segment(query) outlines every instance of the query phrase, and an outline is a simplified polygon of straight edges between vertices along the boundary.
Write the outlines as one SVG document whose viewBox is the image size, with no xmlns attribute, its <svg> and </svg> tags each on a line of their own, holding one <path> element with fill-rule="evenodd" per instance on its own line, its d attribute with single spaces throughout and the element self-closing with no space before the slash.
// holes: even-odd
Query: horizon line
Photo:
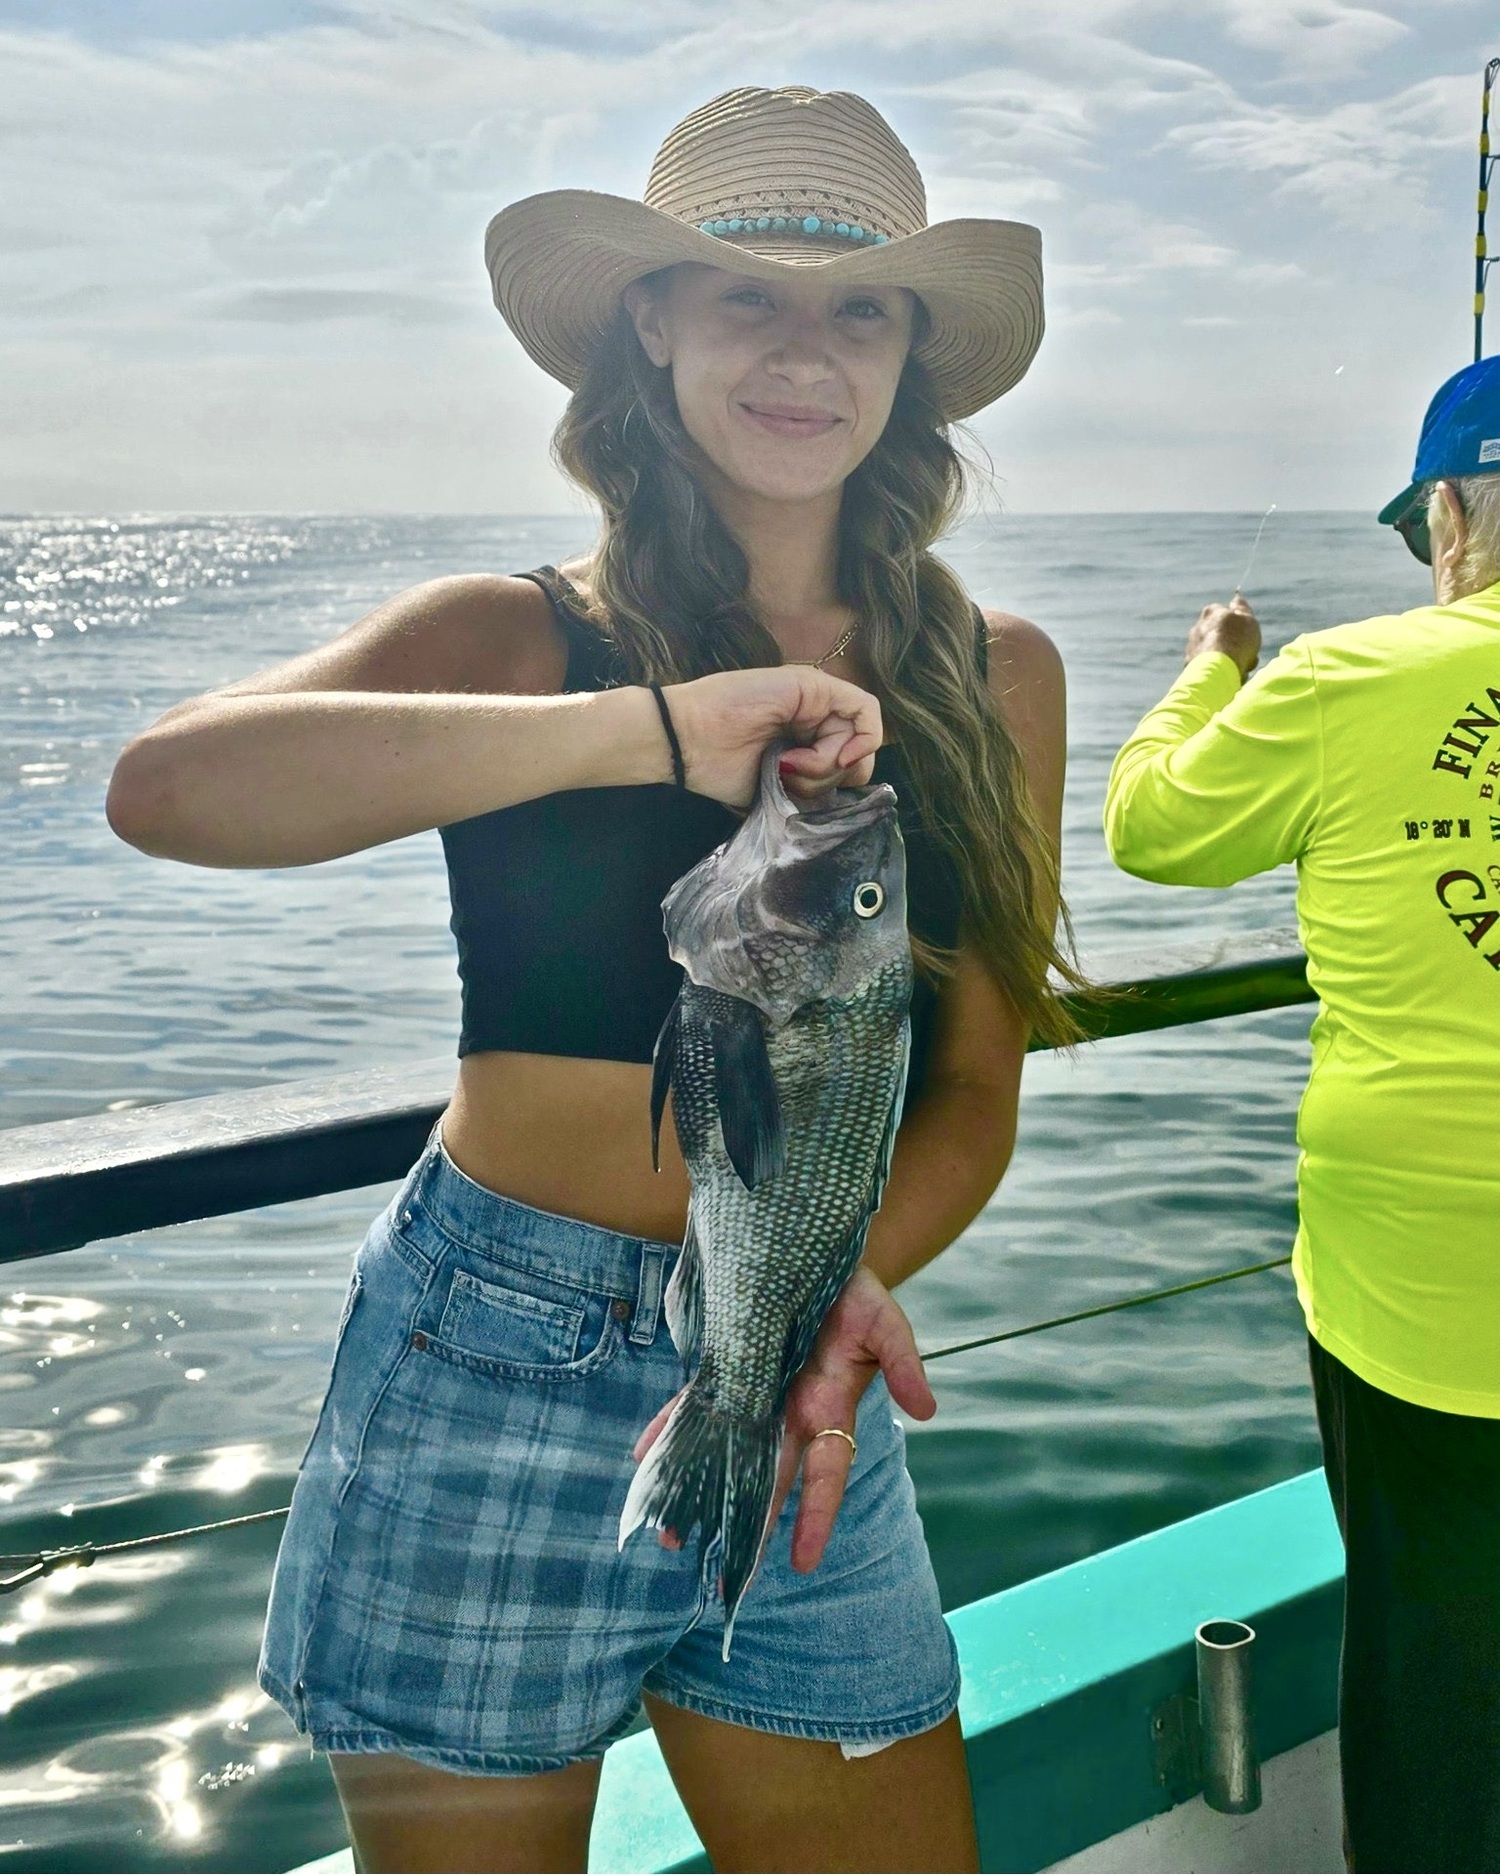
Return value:
<svg viewBox="0 0 1500 1875">
<path fill-rule="evenodd" d="M 371 519 L 454 520 L 486 520 L 520 522 L 550 522 L 584 518 L 566 510 L 508 511 L 489 509 L 340 508 L 283 509 L 250 507 L 173 509 L 169 508 L 114 509 L 94 508 L 0 509 L 0 523 L 49 520 L 168 521 L 236 519 L 261 519 L 294 521 Z M 1257 517 L 1264 511 L 1258 506 L 1223 508 L 1004 509 L 964 517 L 952 532 L 979 521 L 1042 518 L 1092 519 L 1182 517 Z M 1373 516 L 1373 510 L 1362 506 L 1303 508 L 1277 505 L 1276 512 L 1283 516 L 1344 515 Z"/>
</svg>

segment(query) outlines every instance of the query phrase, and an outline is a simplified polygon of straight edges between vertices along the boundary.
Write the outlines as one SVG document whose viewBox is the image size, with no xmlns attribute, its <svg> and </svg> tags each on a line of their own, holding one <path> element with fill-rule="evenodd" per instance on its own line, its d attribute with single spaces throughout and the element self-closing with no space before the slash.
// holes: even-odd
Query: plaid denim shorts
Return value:
<svg viewBox="0 0 1500 1875">
<path fill-rule="evenodd" d="M 824 1563 L 808 1577 L 790 1569 L 794 1492 L 740 1613 L 730 1662 L 720 1660 L 723 1613 L 692 1544 L 673 1553 L 645 1532 L 616 1548 L 635 1437 L 686 1379 L 661 1309 L 676 1250 L 516 1204 L 476 1184 L 454 1167 L 436 1136 L 358 1253 L 323 1409 L 300 1472 L 277 1563 L 260 1670 L 261 1684 L 322 1751 L 395 1753 L 454 1771 L 527 1775 L 598 1757 L 637 1720 L 643 1688 L 664 1701 L 755 1730 L 864 1747 L 931 1729 L 955 1708 L 959 1675 L 904 1460 L 903 1436 L 882 1381 L 868 1388 L 857 1421 L 859 1455 Z"/>
</svg>

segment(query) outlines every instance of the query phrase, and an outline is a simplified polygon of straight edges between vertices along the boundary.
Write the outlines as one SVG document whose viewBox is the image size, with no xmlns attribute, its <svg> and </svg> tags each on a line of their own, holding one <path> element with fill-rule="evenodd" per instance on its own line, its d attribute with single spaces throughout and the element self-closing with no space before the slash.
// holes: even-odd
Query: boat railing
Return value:
<svg viewBox="0 0 1500 1875">
<path fill-rule="evenodd" d="M 398 1180 L 414 1163 L 451 1092 L 455 1063 L 447 1057 L 0 1130 L 0 1264 L 49 1255 L 123 1235 Z M 1306 959 L 1293 932 L 1274 931 L 1086 961 L 1097 993 L 1065 996 L 1089 1039 L 1100 1040 L 1314 1001 L 1306 976 Z"/>
</svg>

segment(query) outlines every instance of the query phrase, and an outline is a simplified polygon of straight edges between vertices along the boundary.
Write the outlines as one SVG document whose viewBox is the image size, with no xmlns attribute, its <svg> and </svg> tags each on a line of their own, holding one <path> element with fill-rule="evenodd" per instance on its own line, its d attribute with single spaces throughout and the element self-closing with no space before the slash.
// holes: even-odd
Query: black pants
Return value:
<svg viewBox="0 0 1500 1875">
<path fill-rule="evenodd" d="M 1339 1729 L 1349 1866 L 1359 1871 L 1500 1871 L 1500 1421 L 1420 1408 L 1373 1387 L 1313 1342 L 1311 1365 L 1328 1482 L 1346 1547 L 1347 1570 Z"/>
</svg>

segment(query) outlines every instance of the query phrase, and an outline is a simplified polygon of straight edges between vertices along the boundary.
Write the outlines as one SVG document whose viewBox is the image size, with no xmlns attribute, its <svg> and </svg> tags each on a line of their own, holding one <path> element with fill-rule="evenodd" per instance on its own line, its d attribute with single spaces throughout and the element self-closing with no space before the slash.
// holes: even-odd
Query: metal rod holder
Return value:
<svg viewBox="0 0 1500 1875">
<path fill-rule="evenodd" d="M 1226 1814 L 1244 1814 L 1258 1809 L 1261 1802 L 1260 1769 L 1253 1728 L 1251 1672 L 1255 1631 L 1237 1620 L 1210 1620 L 1196 1629 L 1198 1708 L 1203 1796 L 1209 1807 Z"/>
</svg>

